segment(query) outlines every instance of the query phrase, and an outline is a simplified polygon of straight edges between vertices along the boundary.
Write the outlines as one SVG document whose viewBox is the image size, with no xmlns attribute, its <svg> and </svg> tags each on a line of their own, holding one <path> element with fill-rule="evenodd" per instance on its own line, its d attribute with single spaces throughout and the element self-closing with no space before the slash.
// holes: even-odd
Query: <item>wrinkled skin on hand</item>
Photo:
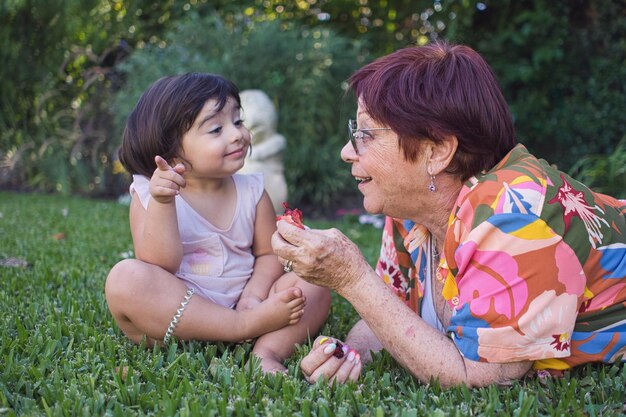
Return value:
<svg viewBox="0 0 626 417">
<path fill-rule="evenodd" d="M 284 221 L 278 221 L 277 230 L 272 237 L 272 246 L 275 253 L 284 260 L 293 260 L 293 270 L 300 277 L 313 284 L 330 288 L 342 294 L 357 283 L 371 268 L 356 245 L 337 229 L 321 230 L 302 230 Z"/>
</svg>

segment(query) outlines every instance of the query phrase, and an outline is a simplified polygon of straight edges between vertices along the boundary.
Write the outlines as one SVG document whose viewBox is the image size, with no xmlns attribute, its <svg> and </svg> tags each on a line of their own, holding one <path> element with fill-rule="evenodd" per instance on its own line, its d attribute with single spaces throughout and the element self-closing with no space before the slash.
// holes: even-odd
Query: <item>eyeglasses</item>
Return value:
<svg viewBox="0 0 626 417">
<path fill-rule="evenodd" d="M 348 122 L 348 128 L 349 138 L 352 145 L 357 155 L 360 155 L 358 142 L 360 143 L 360 147 L 363 147 L 363 141 L 365 135 L 372 137 L 368 132 L 375 131 L 391 130 L 391 128 L 381 128 L 359 129 L 357 127 L 357 122 L 351 118 Z"/>
</svg>

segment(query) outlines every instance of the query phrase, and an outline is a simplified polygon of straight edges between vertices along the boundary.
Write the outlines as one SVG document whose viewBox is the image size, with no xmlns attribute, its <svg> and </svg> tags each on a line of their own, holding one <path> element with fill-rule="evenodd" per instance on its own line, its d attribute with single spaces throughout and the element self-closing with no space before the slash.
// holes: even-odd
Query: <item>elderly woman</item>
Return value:
<svg viewBox="0 0 626 417">
<path fill-rule="evenodd" d="M 437 378 L 443 386 L 464 384 L 470 387 L 509 382 L 524 376 L 531 368 L 560 371 L 587 362 L 615 362 L 626 352 L 626 203 L 595 192 L 530 153 L 516 141 L 512 118 L 491 68 L 473 49 L 438 43 L 403 49 L 372 62 L 355 73 L 349 81 L 358 101 L 356 120 L 349 123 L 350 142 L 341 151 L 342 158 L 349 163 L 368 212 L 387 215 L 380 258 L 374 272 L 355 245 L 337 230 L 302 230 L 281 220 L 271 243 L 288 271 L 292 269 L 307 281 L 333 289 L 351 303 L 361 317 L 344 342 L 320 335 L 300 366 L 309 383 L 324 377 L 341 382 L 358 379 L 364 362 L 371 360 L 371 351 L 386 350 L 422 383 Z"/>
</svg>

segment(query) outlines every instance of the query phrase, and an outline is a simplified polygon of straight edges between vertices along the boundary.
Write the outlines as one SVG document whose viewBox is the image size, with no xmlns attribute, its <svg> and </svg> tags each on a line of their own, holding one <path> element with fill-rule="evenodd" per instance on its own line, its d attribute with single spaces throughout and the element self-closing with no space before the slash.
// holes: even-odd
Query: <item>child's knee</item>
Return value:
<svg viewBox="0 0 626 417">
<path fill-rule="evenodd" d="M 135 259 L 125 259 L 113 266 L 108 275 L 105 284 L 105 296 L 110 303 L 113 299 L 118 299 L 128 293 L 133 291 L 132 287 L 136 284 L 133 278 L 138 276 L 138 269 L 142 263 L 142 262 Z"/>
<path fill-rule="evenodd" d="M 319 298 L 316 301 L 320 309 L 321 308 L 330 309 L 331 299 L 331 290 L 327 288 L 323 287 L 317 287 L 314 291 L 314 296 Z"/>
<path fill-rule="evenodd" d="M 331 297 L 331 290 L 328 288 L 309 283 L 303 280 L 299 280 L 301 281 L 296 285 L 302 288 L 308 298 L 314 298 L 320 302 L 326 302 L 330 305 Z"/>
</svg>

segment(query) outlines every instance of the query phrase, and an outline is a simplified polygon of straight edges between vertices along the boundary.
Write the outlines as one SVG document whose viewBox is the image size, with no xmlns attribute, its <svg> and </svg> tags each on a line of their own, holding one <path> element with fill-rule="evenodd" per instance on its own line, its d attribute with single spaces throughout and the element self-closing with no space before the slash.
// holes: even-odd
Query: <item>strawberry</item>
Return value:
<svg viewBox="0 0 626 417">
<path fill-rule="evenodd" d="M 276 221 L 284 220 L 295 226 L 300 228 L 305 229 L 303 222 L 303 216 L 302 211 L 296 208 L 290 209 L 287 202 L 283 202 L 282 204 L 285 209 L 284 214 L 276 217 Z"/>
</svg>

